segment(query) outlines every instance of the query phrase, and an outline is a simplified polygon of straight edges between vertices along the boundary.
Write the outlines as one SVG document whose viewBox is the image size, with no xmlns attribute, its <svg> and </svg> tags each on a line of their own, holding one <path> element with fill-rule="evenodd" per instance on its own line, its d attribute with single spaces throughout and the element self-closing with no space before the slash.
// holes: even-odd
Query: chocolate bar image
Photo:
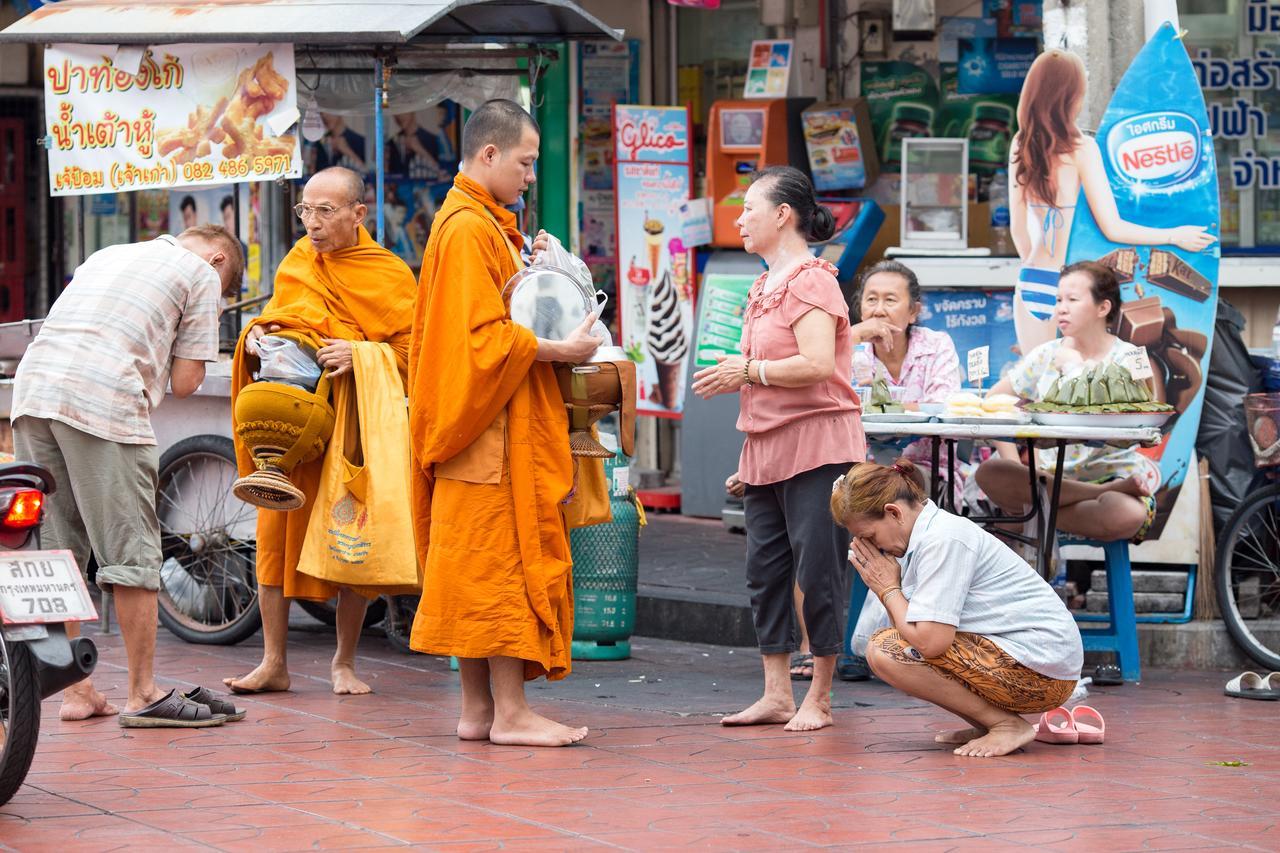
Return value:
<svg viewBox="0 0 1280 853">
<path fill-rule="evenodd" d="M 1150 296 L 1141 299 L 1124 302 L 1121 307 L 1118 334 L 1120 338 L 1140 347 L 1151 347 L 1160 342 L 1164 334 L 1165 320 L 1159 296 Z"/>
<path fill-rule="evenodd" d="M 1098 263 L 1112 269 L 1116 276 L 1118 283 L 1123 284 L 1133 281 L 1139 260 L 1136 248 L 1129 247 L 1114 250 L 1099 258 Z"/>
<path fill-rule="evenodd" d="M 1206 301 L 1211 293 L 1212 283 L 1171 252 L 1154 248 L 1151 252 L 1147 275 L 1147 281 L 1200 302 Z"/>
</svg>

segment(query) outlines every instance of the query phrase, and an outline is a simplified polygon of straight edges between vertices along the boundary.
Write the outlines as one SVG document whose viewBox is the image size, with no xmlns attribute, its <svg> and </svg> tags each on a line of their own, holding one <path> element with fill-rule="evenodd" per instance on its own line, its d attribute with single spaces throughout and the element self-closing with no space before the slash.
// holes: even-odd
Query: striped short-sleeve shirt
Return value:
<svg viewBox="0 0 1280 853">
<path fill-rule="evenodd" d="M 10 417 L 31 416 L 57 420 L 102 439 L 129 444 L 155 444 L 150 415 L 164 397 L 174 357 L 209 362 L 218 358 L 218 322 L 222 284 L 213 267 L 167 235 L 153 241 L 107 247 L 93 254 L 76 271 L 70 284 L 55 302 L 35 340 L 29 346 L 16 373 Z"/>
</svg>

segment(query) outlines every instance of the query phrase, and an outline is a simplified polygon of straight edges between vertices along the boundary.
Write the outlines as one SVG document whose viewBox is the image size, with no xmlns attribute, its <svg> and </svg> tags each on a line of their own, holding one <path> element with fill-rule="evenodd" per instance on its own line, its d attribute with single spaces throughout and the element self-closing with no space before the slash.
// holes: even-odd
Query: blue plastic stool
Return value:
<svg viewBox="0 0 1280 853">
<path fill-rule="evenodd" d="M 1089 651 L 1109 651 L 1115 653 L 1122 678 L 1126 681 L 1140 681 L 1141 673 L 1137 628 L 1128 541 L 1099 542 L 1071 537 L 1070 542 L 1103 548 L 1107 581 L 1109 628 L 1085 628 L 1080 630 L 1084 650 Z M 1098 617 L 1078 617 L 1079 621 L 1098 621 Z M 1065 544 L 1069 540 L 1064 537 L 1061 541 Z"/>
</svg>

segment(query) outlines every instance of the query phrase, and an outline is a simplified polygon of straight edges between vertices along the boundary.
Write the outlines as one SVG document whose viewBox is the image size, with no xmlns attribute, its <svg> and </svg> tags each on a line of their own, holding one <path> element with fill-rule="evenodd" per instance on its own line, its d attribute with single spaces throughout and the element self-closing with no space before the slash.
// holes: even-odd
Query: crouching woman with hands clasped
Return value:
<svg viewBox="0 0 1280 853">
<path fill-rule="evenodd" d="M 941 510 L 928 499 L 913 463 L 902 458 L 888 467 L 869 462 L 856 465 L 835 483 L 831 500 L 832 516 L 855 536 L 848 557 L 871 591 L 881 599 L 893 624 L 873 635 L 866 649 L 867 662 L 878 677 L 906 693 L 932 703 L 964 719 L 970 728 L 938 735 L 937 742 L 956 745 L 955 754 L 986 758 L 1011 753 L 1035 739 L 1035 730 L 1019 715 L 1040 713 L 1062 705 L 1074 689 L 1084 660 L 1081 637 L 1072 617 L 1050 586 L 1004 543 L 969 520 Z"/>
</svg>

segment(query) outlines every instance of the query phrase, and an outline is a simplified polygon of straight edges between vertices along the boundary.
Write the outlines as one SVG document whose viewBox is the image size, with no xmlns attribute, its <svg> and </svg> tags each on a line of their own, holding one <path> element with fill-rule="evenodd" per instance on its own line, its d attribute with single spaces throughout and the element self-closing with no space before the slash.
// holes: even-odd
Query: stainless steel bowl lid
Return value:
<svg viewBox="0 0 1280 853">
<path fill-rule="evenodd" d="M 537 337 L 552 340 L 565 340 L 594 309 L 594 298 L 573 275 L 556 268 L 545 266 L 534 266 L 520 271 L 509 280 L 504 288 L 504 297 L 508 302 L 512 320 L 533 331 Z"/>
</svg>

